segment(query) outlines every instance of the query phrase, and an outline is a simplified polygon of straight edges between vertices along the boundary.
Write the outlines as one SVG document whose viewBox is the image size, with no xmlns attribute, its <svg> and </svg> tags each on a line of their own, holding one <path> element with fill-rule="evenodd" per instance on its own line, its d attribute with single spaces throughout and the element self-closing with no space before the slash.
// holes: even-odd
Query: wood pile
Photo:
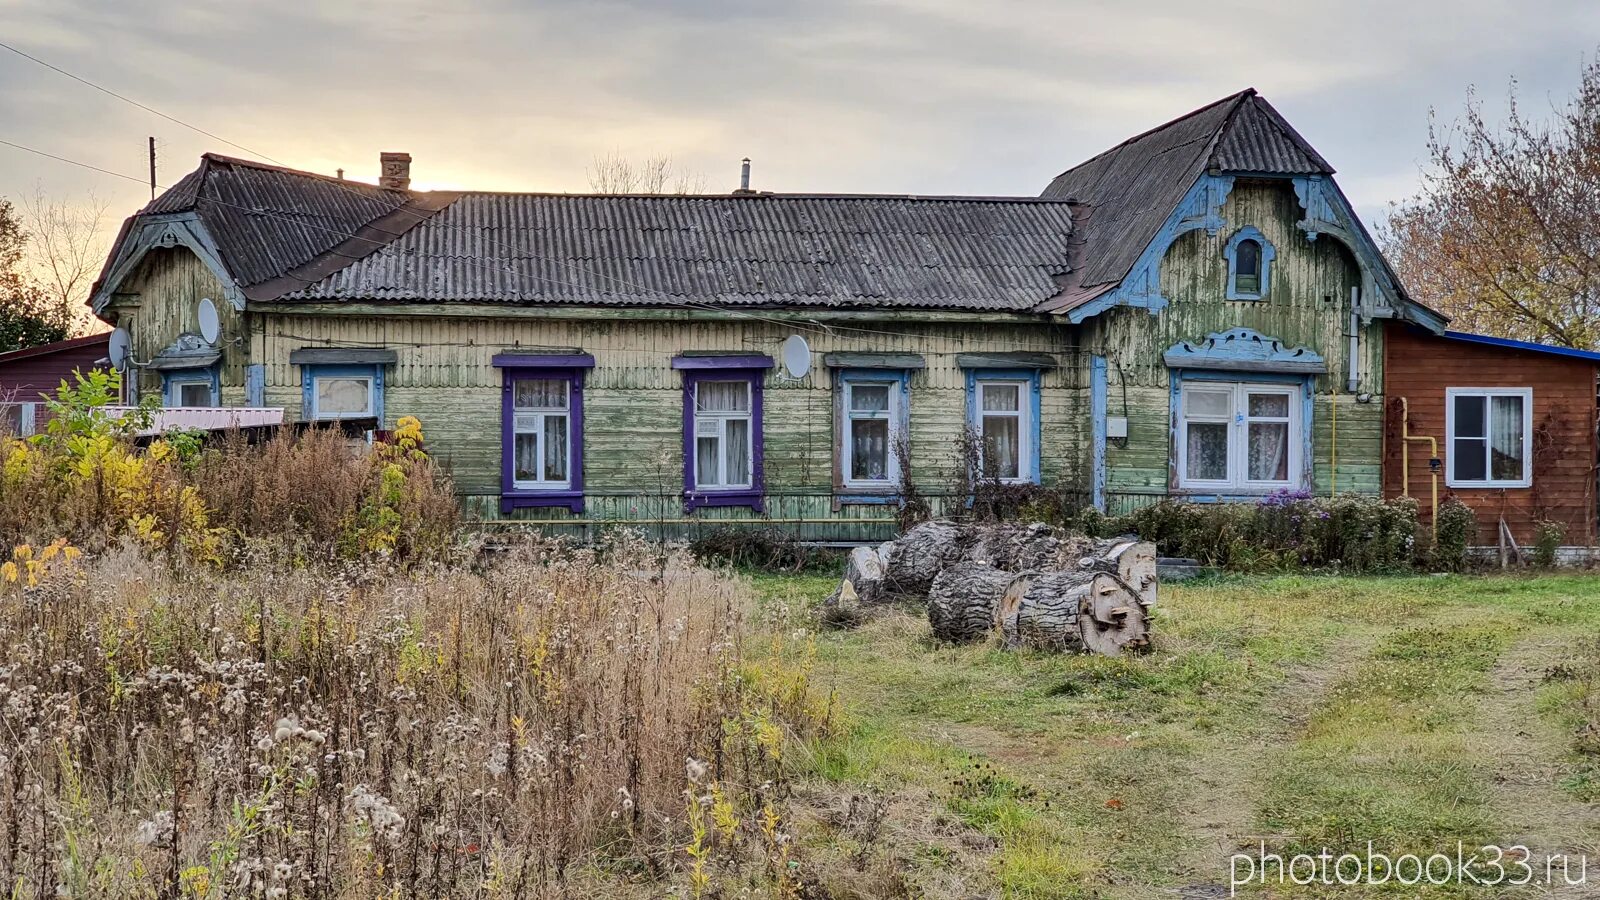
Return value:
<svg viewBox="0 0 1600 900">
<path fill-rule="evenodd" d="M 838 607 L 908 601 L 924 603 L 934 635 L 942 640 L 968 643 L 998 632 L 1007 648 L 1038 648 L 1112 655 L 1149 644 L 1151 611 L 1157 602 L 1158 584 L 1155 545 L 1129 537 L 1099 540 L 1068 534 L 1044 525 L 999 524 L 975 526 L 936 521 L 919 524 L 896 540 L 852 551 L 841 585 L 828 602 Z"/>
</svg>

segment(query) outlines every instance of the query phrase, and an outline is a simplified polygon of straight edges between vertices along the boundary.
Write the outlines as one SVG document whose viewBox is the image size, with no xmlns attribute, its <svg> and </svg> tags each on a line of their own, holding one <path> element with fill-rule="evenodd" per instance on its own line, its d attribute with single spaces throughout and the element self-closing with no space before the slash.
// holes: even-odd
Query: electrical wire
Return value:
<svg viewBox="0 0 1600 900">
<path fill-rule="evenodd" d="M 101 92 L 203 135 L 286 168 L 293 168 L 270 155 L 234 142 L 109 89 L 55 65 L 26 53 L 1 41 L 0 47 Z M 839 332 L 847 332 L 892 337 L 904 337 L 901 333 L 843 325 L 828 325 L 810 319 L 813 327 L 806 329 L 793 322 L 761 316 L 712 304 L 683 300 L 656 298 L 655 302 L 662 305 L 716 312 L 779 325 L 789 329 L 808 330 L 816 334 L 831 336 Z M 586 273 L 645 294 L 651 293 L 650 289 L 594 269 L 583 269 L 573 262 L 534 254 L 488 236 L 440 221 L 439 225 L 471 234 L 474 239 L 487 242 L 538 259 L 567 267 L 575 273 Z M 505 266 L 504 271 L 518 278 L 529 278 L 567 287 L 582 288 L 577 282 L 563 282 L 519 272 Z M 104 172 L 105 170 L 27 148 L 20 148 L 56 159 Z M 368 197 L 351 187 L 329 180 L 333 184 L 357 197 Z M 143 183 L 145 181 L 117 173 L 106 172 Z M 285 219 L 305 227 L 311 227 L 297 220 Z M 202 198 L 197 194 L 196 198 L 222 203 L 212 198 Z M 331 229 L 322 229 L 331 233 L 343 234 Z M 251 211 L 266 214 L 265 210 L 253 209 Z M 479 265 L 489 271 L 494 269 Z M 382 242 L 370 241 L 381 246 Z"/>
</svg>

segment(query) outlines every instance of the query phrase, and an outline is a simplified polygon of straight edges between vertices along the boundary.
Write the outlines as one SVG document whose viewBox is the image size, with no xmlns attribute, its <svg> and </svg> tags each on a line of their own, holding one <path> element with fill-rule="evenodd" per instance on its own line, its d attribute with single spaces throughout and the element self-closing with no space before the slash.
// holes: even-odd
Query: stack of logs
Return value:
<svg viewBox="0 0 1600 900">
<path fill-rule="evenodd" d="M 829 603 L 844 605 L 902 601 L 925 602 L 933 634 L 942 641 L 973 642 L 998 631 L 1007 648 L 1031 647 L 1112 655 L 1149 644 L 1151 611 L 1156 602 L 1158 586 L 1155 545 L 1130 537 L 1097 540 L 1063 533 L 1041 524 L 958 525 L 944 520 L 917 524 L 898 539 L 876 547 L 860 547 L 852 552 L 844 579 Z"/>
</svg>

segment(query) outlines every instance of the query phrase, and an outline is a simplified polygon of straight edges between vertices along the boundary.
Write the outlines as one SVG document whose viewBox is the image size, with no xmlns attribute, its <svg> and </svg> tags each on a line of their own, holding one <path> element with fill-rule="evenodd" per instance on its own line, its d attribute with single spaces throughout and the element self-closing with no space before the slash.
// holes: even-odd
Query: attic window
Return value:
<svg viewBox="0 0 1600 900">
<path fill-rule="evenodd" d="M 1227 300 L 1258 300 L 1268 296 L 1270 264 L 1275 256 L 1275 250 L 1260 231 L 1248 226 L 1239 230 L 1229 241 L 1224 251 L 1224 255 L 1228 261 L 1228 279 L 1226 294 Z"/>
</svg>

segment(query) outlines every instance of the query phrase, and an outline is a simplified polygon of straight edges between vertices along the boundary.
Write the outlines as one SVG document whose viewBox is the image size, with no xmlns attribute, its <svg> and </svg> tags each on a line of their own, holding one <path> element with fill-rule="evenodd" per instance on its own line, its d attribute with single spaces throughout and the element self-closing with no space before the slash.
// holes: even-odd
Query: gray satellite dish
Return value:
<svg viewBox="0 0 1600 900">
<path fill-rule="evenodd" d="M 126 370 L 129 355 L 130 343 L 130 335 L 126 329 L 119 327 L 111 332 L 108 342 L 108 354 L 112 367 L 120 373 Z"/>
<path fill-rule="evenodd" d="M 201 337 L 208 344 L 215 345 L 220 335 L 220 321 L 215 304 L 210 298 L 202 298 L 198 305 L 198 319 Z"/>
<path fill-rule="evenodd" d="M 797 334 L 787 337 L 782 346 L 782 358 L 785 371 L 791 378 L 798 379 L 804 378 L 809 373 L 811 366 L 811 351 L 805 338 Z"/>
</svg>

